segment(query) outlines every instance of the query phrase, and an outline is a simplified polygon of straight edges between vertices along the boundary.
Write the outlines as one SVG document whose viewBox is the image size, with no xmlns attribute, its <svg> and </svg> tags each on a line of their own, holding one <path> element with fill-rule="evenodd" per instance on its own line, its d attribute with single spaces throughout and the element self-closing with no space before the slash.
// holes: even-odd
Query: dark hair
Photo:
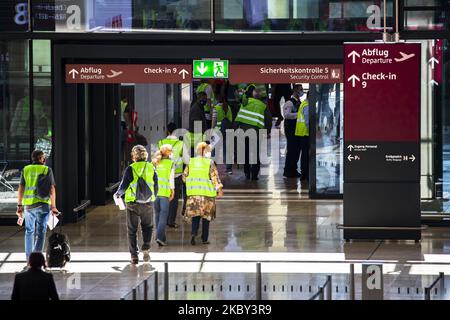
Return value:
<svg viewBox="0 0 450 320">
<path fill-rule="evenodd" d="M 302 84 L 294 84 L 293 89 L 294 90 L 296 90 L 298 88 L 302 88 L 303 90 L 303 88 Z"/>
<path fill-rule="evenodd" d="M 33 162 L 38 162 L 40 159 L 44 154 L 45 153 L 41 150 L 34 150 L 31 155 L 31 158 Z"/>
<path fill-rule="evenodd" d="M 29 258 L 28 262 L 30 267 L 33 269 L 41 269 L 46 266 L 44 255 L 40 252 L 32 252 L 29 257 Z"/>
<path fill-rule="evenodd" d="M 202 96 L 207 98 L 207 96 L 206 92 L 202 91 L 203 92 L 199 92 L 197 95 L 197 99 L 200 99 L 201 95 Z"/>
<path fill-rule="evenodd" d="M 174 123 L 169 123 L 167 126 L 167 130 L 169 133 L 173 133 L 177 128 L 177 125 Z"/>
</svg>

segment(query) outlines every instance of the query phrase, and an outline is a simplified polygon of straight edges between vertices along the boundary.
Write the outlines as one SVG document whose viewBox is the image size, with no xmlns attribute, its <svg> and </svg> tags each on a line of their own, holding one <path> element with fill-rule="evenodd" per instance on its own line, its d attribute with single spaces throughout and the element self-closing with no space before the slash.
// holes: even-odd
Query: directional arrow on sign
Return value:
<svg viewBox="0 0 450 320">
<path fill-rule="evenodd" d="M 197 70 L 202 76 L 208 69 L 208 67 L 204 65 L 203 61 L 200 65 L 201 66 L 197 66 Z"/>
<path fill-rule="evenodd" d="M 352 51 L 348 56 L 348 58 L 352 57 L 352 63 L 355 63 L 356 59 L 356 57 L 360 57 L 360 53 L 359 55 L 356 51 Z"/>
<path fill-rule="evenodd" d="M 349 145 L 347 148 L 351 151 L 350 152 L 354 149 L 354 146 L 353 145 Z"/>
<path fill-rule="evenodd" d="M 72 79 L 75 79 L 76 74 L 80 74 L 79 73 L 76 69 L 73 69 L 69 71 L 69 75 L 70 73 L 72 75 Z"/>
<path fill-rule="evenodd" d="M 427 62 L 431 63 L 432 69 L 434 69 L 435 65 L 435 64 L 439 64 L 439 61 L 434 57 L 433 57 Z"/>
<path fill-rule="evenodd" d="M 351 161 L 355 159 L 352 155 L 349 155 L 347 159 L 351 162 Z"/>
<path fill-rule="evenodd" d="M 178 73 L 181 75 L 182 75 L 183 81 L 185 79 L 188 74 L 189 76 L 189 72 L 187 70 L 183 69 Z"/>
<path fill-rule="evenodd" d="M 355 87 L 356 83 L 356 81 L 360 81 L 360 80 L 356 75 L 352 75 L 352 76 L 348 78 L 348 81 L 352 81 L 352 87 Z"/>
<path fill-rule="evenodd" d="M 430 85 L 439 86 L 438 81 L 437 83 L 434 79 L 430 81 Z"/>
<path fill-rule="evenodd" d="M 413 163 L 414 162 L 416 158 L 415 157 L 413 154 L 410 158 L 409 156 L 409 161 L 410 159 Z"/>
</svg>

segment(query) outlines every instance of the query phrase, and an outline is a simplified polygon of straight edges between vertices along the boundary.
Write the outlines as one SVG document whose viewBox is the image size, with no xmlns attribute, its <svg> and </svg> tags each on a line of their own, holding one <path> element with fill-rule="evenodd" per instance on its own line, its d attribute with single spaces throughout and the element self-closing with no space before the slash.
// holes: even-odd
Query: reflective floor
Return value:
<svg viewBox="0 0 450 320">
<path fill-rule="evenodd" d="M 342 231 L 335 227 L 342 222 L 342 200 L 310 200 L 305 186 L 296 179 L 286 179 L 272 166 L 265 168 L 267 174 L 261 176 L 260 181 L 246 181 L 241 168 L 235 167 L 233 175 L 227 175 L 223 167 L 219 166 L 225 189 L 225 197 L 217 202 L 217 219 L 211 223 L 210 245 L 190 245 L 190 226 L 178 216 L 179 229 L 167 229 L 168 247 L 160 247 L 153 241 L 151 251 L 151 264 L 129 265 L 126 222 L 125 214 L 112 205 L 90 209 L 85 220 L 78 223 L 65 226 L 63 231 L 69 236 L 72 252 L 72 261 L 62 270 L 52 270 L 61 299 L 110 299 L 131 298 L 130 290 L 159 270 L 158 289 L 159 298 L 163 297 L 163 280 L 164 262 L 169 262 L 170 299 L 254 299 L 256 284 L 256 262 L 262 262 L 262 297 L 269 299 L 309 299 L 325 281 L 327 273 L 333 275 L 333 298 L 338 299 L 350 299 L 350 264 L 355 263 L 356 283 L 356 298 L 360 297 L 361 262 L 383 262 L 385 299 L 423 299 L 423 288 L 431 284 L 440 271 L 450 275 L 450 228 L 428 228 L 422 232 L 422 242 L 406 241 L 360 241 L 346 242 L 342 240 Z M 24 233 L 15 226 L 0 226 L 0 299 L 9 299 L 15 274 L 25 267 L 25 257 L 23 253 Z M 155 297 L 154 278 L 149 279 L 149 298 Z M 433 297 L 437 298 L 441 292 L 433 292 Z"/>
</svg>

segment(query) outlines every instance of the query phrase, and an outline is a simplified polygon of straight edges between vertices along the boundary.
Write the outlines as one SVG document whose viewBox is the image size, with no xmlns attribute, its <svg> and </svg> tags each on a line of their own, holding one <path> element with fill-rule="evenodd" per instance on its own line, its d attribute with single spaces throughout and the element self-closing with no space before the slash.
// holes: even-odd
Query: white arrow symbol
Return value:
<svg viewBox="0 0 450 320">
<path fill-rule="evenodd" d="M 356 158 L 352 157 L 352 155 L 350 155 L 349 154 L 348 159 L 350 162 L 354 159 Z"/>
<path fill-rule="evenodd" d="M 351 151 L 350 152 L 354 149 L 354 146 L 353 145 L 349 145 L 347 148 Z"/>
<path fill-rule="evenodd" d="M 189 76 L 189 72 L 187 70 L 183 69 L 178 73 L 181 75 L 182 75 L 183 81 L 185 79 L 188 74 Z"/>
<path fill-rule="evenodd" d="M 360 81 L 360 80 L 356 75 L 352 75 L 352 76 L 348 78 L 348 81 L 352 81 L 352 87 L 355 87 L 356 81 Z"/>
<path fill-rule="evenodd" d="M 414 162 L 416 158 L 415 157 L 413 154 L 409 159 L 413 162 Z"/>
<path fill-rule="evenodd" d="M 439 86 L 438 82 L 434 81 L 436 80 L 432 80 L 431 79 L 430 84 L 435 86 Z"/>
<path fill-rule="evenodd" d="M 203 62 L 200 64 L 200 68 L 198 65 L 197 68 L 197 69 L 200 73 L 202 76 L 208 69 L 209 68 L 205 66 Z"/>
<path fill-rule="evenodd" d="M 360 57 L 360 53 L 359 55 L 356 51 L 352 51 L 348 56 L 348 58 L 352 57 L 352 63 L 355 63 L 356 58 L 357 57 L 355 56 Z"/>
<path fill-rule="evenodd" d="M 69 71 L 69 75 L 70 73 L 72 75 L 72 79 L 75 79 L 75 75 L 80 73 L 75 69 L 73 69 Z"/>
<path fill-rule="evenodd" d="M 435 65 L 435 64 L 439 64 L 439 61 L 434 57 L 433 57 L 427 62 L 431 63 L 432 69 L 434 69 Z"/>
</svg>

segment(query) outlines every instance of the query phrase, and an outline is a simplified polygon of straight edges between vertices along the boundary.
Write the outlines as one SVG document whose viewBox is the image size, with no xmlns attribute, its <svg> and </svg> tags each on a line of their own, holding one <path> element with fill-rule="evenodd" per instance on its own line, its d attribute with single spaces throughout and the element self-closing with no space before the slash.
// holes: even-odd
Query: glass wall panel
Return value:
<svg viewBox="0 0 450 320">
<path fill-rule="evenodd" d="M 405 11 L 405 24 L 404 28 L 407 30 L 443 30 L 448 28 L 450 21 L 450 11 L 446 12 L 441 10 L 424 10 L 422 11 Z"/>
<path fill-rule="evenodd" d="M 316 190 L 317 194 L 343 194 L 343 84 L 322 84 L 320 85 L 310 85 L 310 90 L 315 90 L 316 104 L 315 108 L 316 116 L 316 174 Z M 314 110 L 310 108 L 310 113 Z"/>
<path fill-rule="evenodd" d="M 47 160 L 47 164 L 51 166 L 52 144 L 52 126 L 51 99 L 52 95 L 51 78 L 51 42 L 48 40 L 33 40 L 33 87 L 34 103 L 33 107 L 34 119 L 34 148 L 42 150 L 46 153 Z"/>
<path fill-rule="evenodd" d="M 358 1 L 308 0 L 217 0 L 215 4 L 216 26 L 217 31 L 324 31 L 365 31 L 369 32 L 380 31 L 382 27 L 384 10 L 382 1 L 378 0 Z M 393 1 L 389 0 L 387 8 L 387 23 L 388 27 L 392 26 Z"/>
<path fill-rule="evenodd" d="M 22 41 L 0 41 L 0 135 L 0 213 L 15 207 L 17 200 L 17 191 L 21 169 L 29 162 L 30 154 L 30 99 L 29 76 L 29 49 L 28 40 Z"/>
<path fill-rule="evenodd" d="M 209 31 L 211 26 L 210 1 L 206 0 L 52 0 L 33 0 L 33 30 L 38 31 L 73 32 L 124 32 L 158 30 L 172 30 Z"/>
</svg>

